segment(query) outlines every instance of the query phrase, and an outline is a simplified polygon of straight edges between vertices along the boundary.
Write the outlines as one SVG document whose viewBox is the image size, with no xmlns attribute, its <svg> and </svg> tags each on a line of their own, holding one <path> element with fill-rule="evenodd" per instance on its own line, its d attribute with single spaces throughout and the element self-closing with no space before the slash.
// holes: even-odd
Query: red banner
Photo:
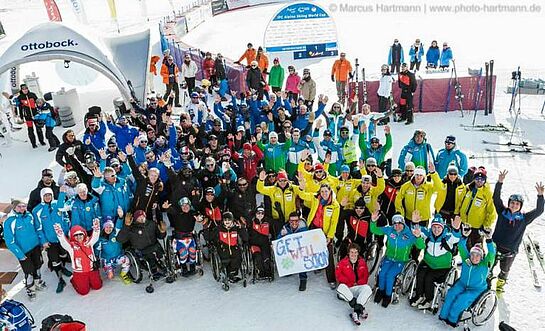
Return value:
<svg viewBox="0 0 545 331">
<path fill-rule="evenodd" d="M 60 12 L 56 3 L 55 0 L 44 0 L 44 4 L 50 21 L 54 21 L 61 22 L 62 18 Z"/>
</svg>

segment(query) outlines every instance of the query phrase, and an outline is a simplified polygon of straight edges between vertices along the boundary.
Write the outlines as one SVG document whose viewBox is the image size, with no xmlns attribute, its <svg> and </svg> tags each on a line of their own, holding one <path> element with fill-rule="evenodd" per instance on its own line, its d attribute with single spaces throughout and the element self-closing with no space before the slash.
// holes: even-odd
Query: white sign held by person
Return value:
<svg viewBox="0 0 545 331">
<path fill-rule="evenodd" d="M 321 228 L 312 230 L 288 235 L 272 242 L 273 246 L 274 255 L 278 272 L 280 277 L 288 275 L 322 269 L 328 266 L 328 252 L 326 238 Z"/>
</svg>

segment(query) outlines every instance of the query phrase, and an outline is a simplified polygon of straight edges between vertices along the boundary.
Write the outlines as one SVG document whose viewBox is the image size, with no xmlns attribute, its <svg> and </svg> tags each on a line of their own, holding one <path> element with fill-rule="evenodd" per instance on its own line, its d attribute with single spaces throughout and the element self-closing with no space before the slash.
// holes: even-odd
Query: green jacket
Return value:
<svg viewBox="0 0 545 331">
<path fill-rule="evenodd" d="M 378 235 L 385 235 L 387 239 L 386 248 L 386 257 L 396 262 L 407 262 L 410 258 L 410 254 L 413 244 L 419 249 L 425 248 L 425 244 L 423 238 L 421 237 L 416 238 L 408 227 L 406 225 L 401 232 L 397 233 L 392 226 L 378 227 L 375 222 L 371 222 L 371 233 Z"/>
<path fill-rule="evenodd" d="M 270 70 L 268 83 L 271 87 L 275 87 L 282 88 L 284 81 L 285 72 L 283 67 L 279 64 L 280 65 L 273 65 Z"/>
<path fill-rule="evenodd" d="M 376 159 L 378 166 L 384 161 L 386 155 L 392 147 L 392 138 L 391 134 L 386 134 L 386 140 L 385 145 L 381 145 L 376 149 L 371 149 L 370 143 L 367 139 L 365 132 L 359 134 L 359 146 L 362 153 L 363 158 L 366 159 L 372 157 Z"/>
<path fill-rule="evenodd" d="M 286 170 L 286 165 L 287 157 L 289 149 L 292 143 L 291 138 L 284 143 L 278 143 L 274 144 L 268 143 L 269 144 L 264 144 L 260 141 L 257 142 L 258 147 L 264 152 L 264 163 L 266 170 L 272 170 L 276 172 L 280 170 Z"/>
</svg>

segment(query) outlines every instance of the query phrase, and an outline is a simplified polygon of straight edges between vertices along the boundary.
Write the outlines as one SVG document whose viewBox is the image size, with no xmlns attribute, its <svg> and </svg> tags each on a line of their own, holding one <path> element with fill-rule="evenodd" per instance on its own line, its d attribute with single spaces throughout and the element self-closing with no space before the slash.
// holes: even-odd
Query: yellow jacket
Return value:
<svg viewBox="0 0 545 331">
<path fill-rule="evenodd" d="M 338 182 L 337 186 L 333 189 L 337 192 L 336 194 L 336 198 L 340 205 L 345 196 L 348 200 L 348 204 L 343 208 L 348 209 L 352 209 L 354 208 L 350 208 L 350 196 L 357 188 L 361 180 L 357 179 L 349 179 L 345 181 L 344 181 L 340 178 L 338 178 Z"/>
<path fill-rule="evenodd" d="M 327 238 L 332 239 L 334 238 L 336 230 L 340 212 L 340 207 L 339 203 L 335 200 L 334 196 L 331 196 L 331 203 L 323 207 L 323 225 L 322 229 Z M 309 227 L 312 223 L 318 209 L 320 203 L 320 199 L 316 196 L 319 194 L 315 194 L 307 192 L 301 192 L 300 197 L 302 199 L 306 202 L 310 202 L 310 210 L 309 214 L 307 218 L 307 224 Z"/>
<path fill-rule="evenodd" d="M 435 210 L 437 213 L 440 212 L 442 207 L 445 202 L 447 194 L 447 184 L 441 181 L 439 186 L 436 188 L 437 196 L 434 205 Z M 455 211 L 460 209 L 459 208 L 466 192 L 465 186 L 461 180 L 459 184 L 455 190 Z"/>
<path fill-rule="evenodd" d="M 375 208 L 378 197 L 382 194 L 385 189 L 385 181 L 383 177 L 377 177 L 377 186 L 371 186 L 368 192 L 366 192 L 363 196 L 361 190 L 361 186 L 359 186 L 351 192 L 349 197 L 347 206 L 343 207 L 346 209 L 354 209 L 355 203 L 362 195 L 365 201 L 366 207 L 371 213 L 375 211 Z"/>
<path fill-rule="evenodd" d="M 402 185 L 396 197 L 395 203 L 396 211 L 407 219 L 412 220 L 412 214 L 414 210 L 419 210 L 422 221 L 428 221 L 431 217 L 430 207 L 431 205 L 431 198 L 436 188 L 440 186 L 441 180 L 437 172 L 431 174 L 432 182 L 425 181 L 421 185 L 417 187 L 413 184 L 412 180 Z"/>
<path fill-rule="evenodd" d="M 289 183 L 287 187 L 284 191 L 278 185 L 270 186 L 265 186 L 263 181 L 259 180 L 257 182 L 257 191 L 262 194 L 270 197 L 272 204 L 272 217 L 275 219 L 281 219 L 281 218 L 275 207 L 276 202 L 279 202 L 283 213 L 283 217 L 282 221 L 285 222 L 288 218 L 290 213 L 296 210 L 296 197 L 300 195 L 301 190 L 296 186 Z"/>
<path fill-rule="evenodd" d="M 492 192 L 488 183 L 487 183 L 482 187 L 477 189 L 475 196 L 473 196 L 472 190 L 475 184 L 468 184 L 465 189 L 465 193 L 459 209 L 454 212 L 460 215 L 463 223 L 468 223 L 473 228 L 479 228 L 483 227 L 487 228 L 491 228 L 497 217 L 497 214 L 493 202 Z"/>
</svg>

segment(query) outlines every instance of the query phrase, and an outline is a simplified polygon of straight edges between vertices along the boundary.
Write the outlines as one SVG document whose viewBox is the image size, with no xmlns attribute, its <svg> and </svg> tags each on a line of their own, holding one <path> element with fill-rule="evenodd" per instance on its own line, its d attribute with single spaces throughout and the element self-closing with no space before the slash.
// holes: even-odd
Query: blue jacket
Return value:
<svg viewBox="0 0 545 331">
<path fill-rule="evenodd" d="M 80 199 L 78 195 L 74 196 L 70 201 L 72 214 L 71 215 L 71 226 L 79 225 L 83 227 L 85 230 L 90 231 L 92 228 L 92 223 L 95 218 L 102 219 L 102 216 L 98 199 L 94 196 L 88 193 L 87 200 L 84 201 Z"/>
<path fill-rule="evenodd" d="M 423 44 L 420 44 L 420 46 L 418 50 L 418 54 L 415 50 L 414 46 L 415 45 L 411 46 L 409 53 L 410 58 L 410 62 L 421 62 L 424 54 L 424 48 Z"/>
<path fill-rule="evenodd" d="M 127 162 L 121 162 L 121 171 L 117 173 L 117 177 L 124 179 L 125 179 L 132 174 L 132 172 Z M 103 172 L 107 165 L 107 159 L 100 159 L 99 166 L 100 171 Z"/>
<path fill-rule="evenodd" d="M 45 126 L 48 127 L 53 127 L 53 129 L 56 125 L 56 121 L 53 117 L 51 111 L 52 107 L 46 102 L 42 107 L 38 108 L 39 113 L 35 116 L 34 117 L 35 120 L 42 120 L 45 122 Z"/>
<path fill-rule="evenodd" d="M 106 144 L 105 137 L 107 130 L 106 125 L 107 124 L 103 121 L 99 123 L 99 128 L 92 133 L 87 129 L 84 135 L 82 140 L 86 148 L 91 151 L 96 155 L 97 159 L 100 159 L 100 154 L 99 156 L 98 150 L 105 148 Z M 90 145 L 86 145 L 85 143 L 87 139 L 90 139 L 91 143 Z"/>
<path fill-rule="evenodd" d="M 427 51 L 426 54 L 426 59 L 427 63 L 430 63 L 435 65 L 436 66 L 437 66 L 439 59 L 440 55 L 440 51 L 438 47 L 434 47 L 436 48 L 430 46 Z"/>
<path fill-rule="evenodd" d="M 393 50 L 391 45 L 389 49 L 388 61 L 388 65 L 391 65 L 394 61 L 392 52 Z M 402 46 L 400 46 L 400 55 L 399 64 L 404 63 L 404 51 Z"/>
<path fill-rule="evenodd" d="M 58 199 L 59 200 L 53 201 L 49 204 L 42 202 L 34 208 L 32 213 L 36 222 L 38 225 L 38 234 L 40 242 L 42 245 L 46 243 L 57 243 L 59 242 L 53 226 L 57 223 L 60 223 L 65 235 L 68 234 L 69 230 L 68 216 L 66 212 L 61 210 L 65 205 L 65 200 L 66 194 L 60 191 Z"/>
<path fill-rule="evenodd" d="M 468 165 L 467 156 L 461 151 L 456 148 L 450 149 L 452 150 L 441 149 L 438 153 L 434 163 L 435 163 L 436 170 L 441 178 L 444 178 L 447 174 L 447 169 L 452 161 L 457 168 L 459 175 L 463 178 L 466 173 L 468 169 Z"/>
<path fill-rule="evenodd" d="M 287 235 L 302 232 L 309 230 L 308 229 L 304 220 L 300 219 L 298 227 L 294 230 L 291 228 L 289 223 L 285 224 L 280 231 L 277 237 L 277 239 L 279 239 Z"/>
<path fill-rule="evenodd" d="M 450 47 L 447 47 L 447 49 L 443 49 L 440 56 L 440 65 L 443 66 L 449 66 L 451 59 L 452 61 L 453 55 L 452 51 Z"/>
<path fill-rule="evenodd" d="M 39 224 L 34 219 L 31 213 L 27 212 L 23 214 L 14 213 L 7 218 L 4 223 L 4 238 L 7 248 L 15 255 L 18 260 L 24 259 L 26 254 L 40 244 L 39 236 L 38 234 Z"/>
<path fill-rule="evenodd" d="M 138 129 L 129 125 L 123 126 L 119 126 L 114 124 L 110 122 L 107 122 L 108 129 L 116 136 L 117 144 L 119 149 L 125 152 L 126 146 L 133 143 L 134 139 L 139 135 Z"/>
<path fill-rule="evenodd" d="M 118 177 L 113 185 L 106 182 L 104 178 L 93 177 L 92 184 L 92 189 L 100 195 L 100 199 L 101 213 L 103 217 L 109 216 L 114 217 L 117 215 L 117 209 L 120 205 L 124 213 L 127 212 L 130 205 L 130 193 L 125 180 Z"/>
<path fill-rule="evenodd" d="M 425 141 L 421 144 L 416 144 L 414 140 L 415 139 L 411 139 L 408 144 L 404 146 L 399 156 L 398 163 L 400 169 L 404 169 L 407 161 L 411 161 L 417 166 L 423 166 L 427 172 L 429 160 L 428 151 L 431 156 L 433 162 L 435 163 L 435 159 L 432 147 Z"/>
<path fill-rule="evenodd" d="M 487 241 L 488 253 L 483 258 L 479 264 L 475 265 L 471 263 L 468 250 L 466 249 L 467 239 L 463 238 L 458 244 L 460 255 L 462 259 L 462 268 L 460 277 L 456 283 L 466 289 L 477 290 L 483 291 L 487 289 L 487 278 L 489 271 L 489 266 L 494 262 L 496 250 L 495 246 L 492 241 Z"/>
<path fill-rule="evenodd" d="M 117 241 L 117 236 L 123 225 L 123 220 L 118 218 L 115 224 L 115 228 L 109 236 L 102 231 L 99 240 L 97 249 L 99 253 L 100 258 L 106 260 L 111 260 L 120 256 L 123 252 L 122 248 L 122 244 Z"/>
</svg>

